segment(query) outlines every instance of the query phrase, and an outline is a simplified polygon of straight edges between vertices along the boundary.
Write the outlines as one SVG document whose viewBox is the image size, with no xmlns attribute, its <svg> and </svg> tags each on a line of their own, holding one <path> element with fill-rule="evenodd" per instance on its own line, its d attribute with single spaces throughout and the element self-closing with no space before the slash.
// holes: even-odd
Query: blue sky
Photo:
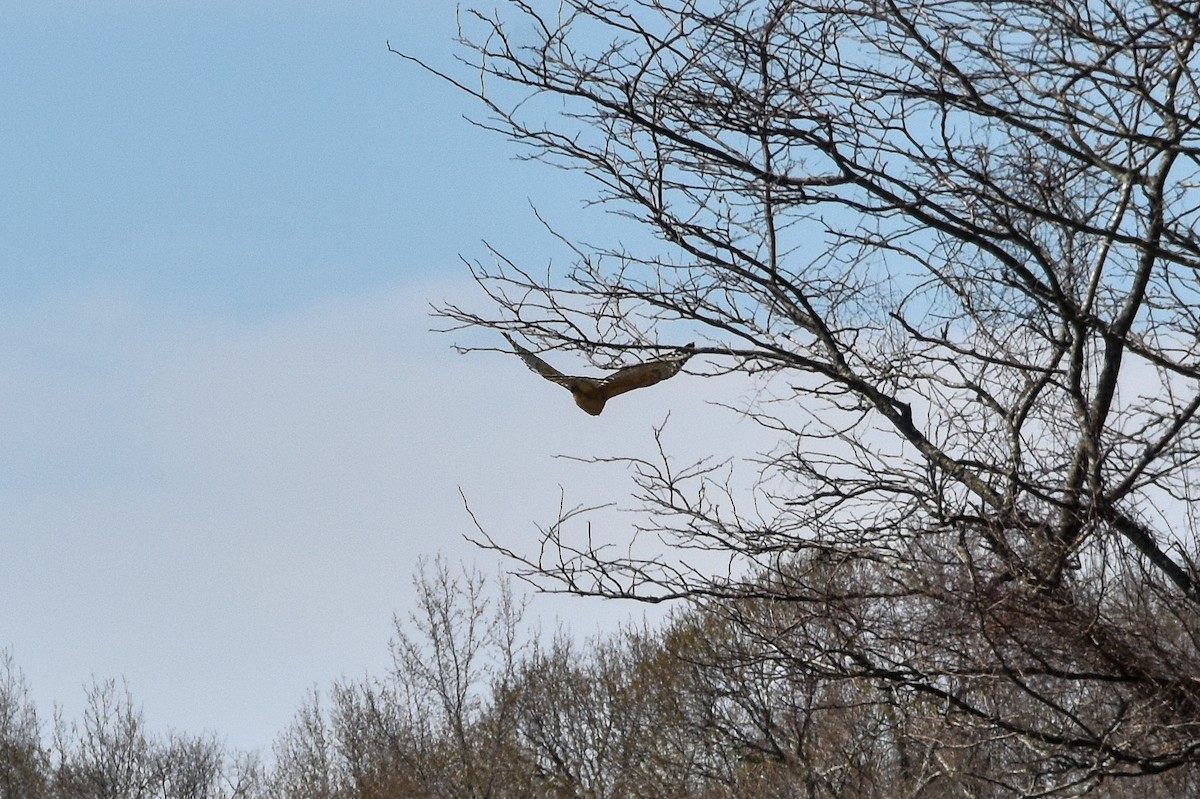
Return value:
<svg viewBox="0 0 1200 799">
<path fill-rule="evenodd" d="M 4 106 L 0 246 L 6 297 L 36 294 L 89 279 L 120 280 L 131 289 L 252 319 L 337 291 L 350 291 L 394 281 L 401 272 L 434 274 L 452 264 L 457 246 L 482 237 L 448 225 L 456 217 L 484 233 L 512 228 L 514 204 L 494 202 L 518 173 L 505 157 L 505 146 L 462 123 L 468 103 L 386 51 L 387 40 L 446 64 L 455 27 L 454 8 L 449 3 L 214 3 L 100 2 L 29 4 L 7 9 L 0 44 L 6 78 L 0 86 Z M 429 224 L 435 214 L 448 224 Z"/>
<path fill-rule="evenodd" d="M 667 439 L 707 453 L 723 430 L 697 396 L 697 378 L 679 378 L 594 420 L 576 411 L 565 394 L 498 354 L 457 356 L 450 336 L 429 333 L 428 301 L 474 299 L 458 256 L 483 257 L 485 239 L 526 265 L 543 266 L 555 249 L 528 207 L 535 202 L 551 219 L 601 240 L 611 220 L 581 212 L 587 183 L 561 171 L 514 161 L 513 146 L 462 121 L 471 104 L 387 51 L 386 42 L 449 66 L 455 22 L 453 5 L 439 0 L 399 3 L 88 2 L 7 4 L 0 38 L 0 426 L 0 647 L 11 649 L 48 724 L 54 702 L 75 717 L 91 678 L 124 677 L 153 730 L 215 731 L 235 747 L 266 749 L 313 686 L 385 670 L 393 614 L 406 614 L 416 558 L 441 553 L 495 568 L 495 561 L 464 544 L 460 486 L 493 531 L 509 542 L 533 541 L 536 522 L 551 519 L 565 489 L 568 503 L 606 500 L 629 489 L 621 470 L 597 472 L 553 456 L 651 452 L 651 428 L 675 407 Z M 546 626 L 568 616 L 577 629 L 611 624 L 628 609 L 538 600 L 533 610 Z M 689 439 L 688 429 L 708 430 L 702 442 Z"/>
</svg>

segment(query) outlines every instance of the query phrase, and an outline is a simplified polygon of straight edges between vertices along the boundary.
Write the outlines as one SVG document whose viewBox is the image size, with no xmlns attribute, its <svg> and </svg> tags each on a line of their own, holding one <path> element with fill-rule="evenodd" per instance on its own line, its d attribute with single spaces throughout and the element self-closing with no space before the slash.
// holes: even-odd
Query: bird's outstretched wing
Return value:
<svg viewBox="0 0 1200 799">
<path fill-rule="evenodd" d="M 624 367 L 603 378 L 566 375 L 548 364 L 508 336 L 503 334 L 528 367 L 546 379 L 563 386 L 571 391 L 577 405 L 591 415 L 600 415 L 608 399 L 623 393 L 655 384 L 678 373 L 684 364 L 693 354 L 694 344 L 690 344 L 677 352 L 640 364 Z"/>
<path fill-rule="evenodd" d="M 653 385 L 677 374 L 693 353 L 694 342 L 677 352 L 639 364 L 622 368 L 600 381 L 600 388 L 607 399 L 625 392 Z"/>
<path fill-rule="evenodd" d="M 570 381 L 575 379 L 559 371 L 516 342 L 515 340 L 505 333 L 504 337 L 510 344 L 529 369 L 547 379 L 570 388 Z"/>
</svg>

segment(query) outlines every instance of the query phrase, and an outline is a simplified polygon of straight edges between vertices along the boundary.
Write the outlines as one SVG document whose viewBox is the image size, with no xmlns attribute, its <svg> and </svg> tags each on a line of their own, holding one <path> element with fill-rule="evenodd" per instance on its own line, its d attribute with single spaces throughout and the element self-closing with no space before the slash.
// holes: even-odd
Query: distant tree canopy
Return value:
<svg viewBox="0 0 1200 799">
<path fill-rule="evenodd" d="M 526 576 L 551 590 L 649 600 L 690 599 L 740 625 L 787 680 L 833 681 L 864 703 L 904 694 L 906 766 L 946 776 L 966 771 L 1001 795 L 1079 791 L 1108 780 L 1194 766 L 1200 757 L 1200 596 L 1195 517 L 1200 397 L 1200 86 L 1200 2 L 1016 2 L 584 0 L 545 3 L 511 0 L 492 11 L 462 12 L 463 54 L 474 76 L 443 75 L 482 102 L 481 123 L 528 147 L 533 156 L 596 179 L 598 202 L 645 225 L 658 245 L 575 244 L 578 260 L 548 273 L 500 257 L 472 268 L 488 300 L 483 310 L 456 301 L 442 310 L 451 319 L 606 359 L 632 351 L 644 358 L 695 338 L 713 376 L 754 375 L 770 398 L 745 409 L 778 435 L 751 514 L 738 513 L 710 472 L 635 462 L 644 523 L 669 542 L 664 552 L 619 557 L 557 523 L 536 553 L 513 553 Z M 699 549 L 728 555 L 728 574 L 692 569 L 687 556 Z"/>
<path fill-rule="evenodd" d="M 418 607 L 396 622 L 391 668 L 384 674 L 338 683 L 308 696 L 266 757 L 227 751 L 214 736 L 152 735 L 128 692 L 109 681 L 93 684 L 81 718 L 71 722 L 56 712 L 51 730 L 43 728 L 10 657 L 0 652 L 0 799 L 626 799 L 874 799 L 878 797 L 1008 796 L 1013 792 L 1003 781 L 1022 743 L 1013 735 L 983 734 L 942 701 L 915 686 L 884 684 L 797 668 L 792 658 L 803 646 L 785 633 L 793 606 L 774 600 L 731 600 L 712 610 L 682 607 L 659 629 L 629 629 L 585 641 L 561 633 L 548 639 L 526 633 L 519 600 L 475 571 L 436 562 L 416 577 Z M 1184 766 L 1136 779 L 1103 782 L 1095 795 L 1121 799 L 1173 799 L 1200 791 L 1200 770 Z M 1009 697 L 1008 711 L 1038 713 L 1038 698 Z"/>
</svg>

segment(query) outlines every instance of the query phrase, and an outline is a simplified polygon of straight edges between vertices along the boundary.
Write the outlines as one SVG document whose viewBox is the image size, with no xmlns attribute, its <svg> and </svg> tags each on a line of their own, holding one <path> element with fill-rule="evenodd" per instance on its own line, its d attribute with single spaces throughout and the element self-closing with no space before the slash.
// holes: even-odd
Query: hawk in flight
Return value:
<svg viewBox="0 0 1200 799">
<path fill-rule="evenodd" d="M 599 415 L 610 398 L 635 389 L 650 386 L 677 374 L 688 359 L 693 356 L 694 342 L 675 352 L 643 363 L 621 368 L 607 376 L 598 378 L 566 375 L 551 366 L 504 333 L 505 337 L 528 367 L 543 377 L 568 389 L 572 394 L 577 405 L 590 415 Z"/>
</svg>

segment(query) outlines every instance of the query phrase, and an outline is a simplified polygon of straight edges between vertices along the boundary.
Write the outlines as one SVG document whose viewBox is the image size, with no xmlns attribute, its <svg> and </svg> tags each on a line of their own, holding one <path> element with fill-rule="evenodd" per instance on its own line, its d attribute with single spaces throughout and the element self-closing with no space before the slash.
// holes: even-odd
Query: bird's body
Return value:
<svg viewBox="0 0 1200 799">
<path fill-rule="evenodd" d="M 653 385 L 678 373 L 684 364 L 693 354 L 693 343 L 676 352 L 644 363 L 621 368 L 607 376 L 598 378 L 566 375 L 548 364 L 505 334 L 506 338 L 529 368 L 543 377 L 568 389 L 579 407 L 591 415 L 599 415 L 603 410 L 607 401 L 617 395 L 636 389 Z"/>
</svg>

